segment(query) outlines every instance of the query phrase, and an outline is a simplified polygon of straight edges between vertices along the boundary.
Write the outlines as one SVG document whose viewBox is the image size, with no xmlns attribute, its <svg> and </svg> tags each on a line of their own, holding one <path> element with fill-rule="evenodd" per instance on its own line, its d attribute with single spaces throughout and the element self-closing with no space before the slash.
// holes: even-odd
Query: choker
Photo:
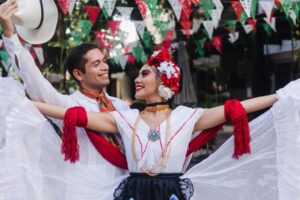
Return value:
<svg viewBox="0 0 300 200">
<path fill-rule="evenodd" d="M 143 111 L 150 112 L 154 112 L 168 109 L 170 108 L 168 104 L 160 104 L 162 105 L 158 104 L 153 106 L 148 106 L 151 104 L 148 104 Z"/>
<path fill-rule="evenodd" d="M 166 102 L 158 102 L 154 103 L 146 104 L 145 108 L 146 107 L 154 107 L 160 105 L 168 105 L 168 103 Z"/>
</svg>

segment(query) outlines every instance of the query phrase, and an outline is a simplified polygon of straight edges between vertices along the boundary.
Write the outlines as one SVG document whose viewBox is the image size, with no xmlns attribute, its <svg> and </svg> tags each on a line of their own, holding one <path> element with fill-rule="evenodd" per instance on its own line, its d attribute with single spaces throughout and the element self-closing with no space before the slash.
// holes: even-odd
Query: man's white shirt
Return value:
<svg viewBox="0 0 300 200">
<path fill-rule="evenodd" d="M 82 106 L 88 111 L 99 112 L 99 104 L 94 100 L 84 95 L 79 91 L 75 91 L 72 95 L 64 95 L 58 92 L 45 78 L 40 71 L 30 53 L 24 48 L 16 34 L 9 38 L 3 36 L 3 40 L 7 51 L 11 59 L 13 67 L 18 74 L 22 79 L 24 83 L 25 90 L 29 95 L 32 100 L 44 102 L 65 107 Z M 81 157 L 80 160 L 81 163 L 92 164 L 106 163 L 110 165 L 107 161 L 102 158 L 95 149 L 90 143 L 85 132 L 84 128 L 78 128 L 77 131 L 78 135 L 78 139 L 80 146 L 80 152 L 87 156 Z M 111 101 L 117 110 L 125 110 L 129 109 L 128 104 L 117 98 L 112 97 L 107 94 L 107 96 Z M 54 120 L 52 121 L 61 128 L 62 126 L 62 120 Z"/>
</svg>

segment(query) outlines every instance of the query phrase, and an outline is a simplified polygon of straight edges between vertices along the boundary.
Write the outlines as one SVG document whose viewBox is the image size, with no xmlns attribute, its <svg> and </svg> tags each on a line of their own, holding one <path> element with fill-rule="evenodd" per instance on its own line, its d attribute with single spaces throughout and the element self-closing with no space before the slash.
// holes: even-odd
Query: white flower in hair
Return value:
<svg viewBox="0 0 300 200">
<path fill-rule="evenodd" d="M 163 85 L 160 85 L 158 89 L 159 96 L 166 100 L 170 99 L 174 94 L 174 93 L 170 88 Z"/>
<path fill-rule="evenodd" d="M 169 61 L 165 61 L 159 64 L 161 65 L 158 68 L 157 66 L 157 70 L 162 74 L 166 74 L 167 78 L 170 79 L 171 77 L 171 76 L 175 75 L 173 76 L 177 77 L 177 75 L 176 71 L 174 67 L 175 67 L 173 63 Z"/>
</svg>

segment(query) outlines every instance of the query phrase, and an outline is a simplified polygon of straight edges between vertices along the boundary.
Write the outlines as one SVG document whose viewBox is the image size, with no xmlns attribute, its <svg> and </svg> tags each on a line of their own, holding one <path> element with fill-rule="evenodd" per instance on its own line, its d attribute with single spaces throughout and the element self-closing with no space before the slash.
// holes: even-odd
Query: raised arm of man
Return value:
<svg viewBox="0 0 300 200">
<path fill-rule="evenodd" d="M 30 97 L 34 100 L 46 102 L 58 105 L 64 106 L 68 105 L 68 96 L 60 94 L 44 77 L 36 65 L 34 60 L 30 53 L 24 48 L 15 32 L 15 29 L 11 19 L 12 15 L 17 11 L 17 0 L 9 0 L 4 3 L 0 5 L 0 23 L 3 28 L 3 40 L 7 51 L 12 61 L 12 65 L 24 82 L 25 88 Z"/>
</svg>

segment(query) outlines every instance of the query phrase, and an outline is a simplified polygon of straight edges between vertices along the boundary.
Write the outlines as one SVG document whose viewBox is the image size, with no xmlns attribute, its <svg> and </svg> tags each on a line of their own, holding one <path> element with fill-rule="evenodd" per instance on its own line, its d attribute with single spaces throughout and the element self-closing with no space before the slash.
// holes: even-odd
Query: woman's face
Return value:
<svg viewBox="0 0 300 200">
<path fill-rule="evenodd" d="M 158 92 L 158 88 L 160 84 L 160 79 L 158 75 L 158 73 L 155 68 L 150 66 L 146 63 L 141 69 L 138 76 L 135 80 L 135 91 L 136 89 L 135 97 L 136 99 L 145 100 L 148 102 L 154 101 L 155 102 L 161 101 L 161 97 L 159 97 Z"/>
</svg>

